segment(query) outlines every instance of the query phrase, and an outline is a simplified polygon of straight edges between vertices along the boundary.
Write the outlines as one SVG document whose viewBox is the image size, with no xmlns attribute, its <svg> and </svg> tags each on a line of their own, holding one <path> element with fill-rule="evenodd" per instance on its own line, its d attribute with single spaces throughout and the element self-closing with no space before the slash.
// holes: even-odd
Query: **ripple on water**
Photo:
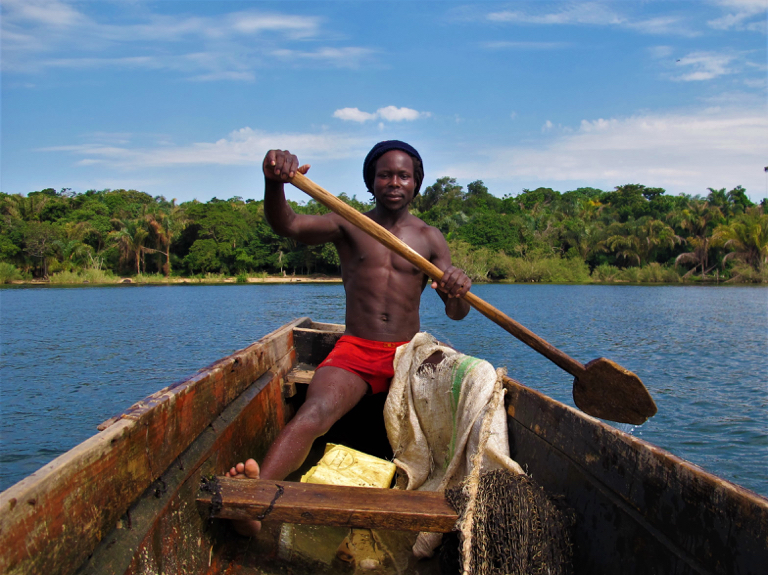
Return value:
<svg viewBox="0 0 768 575">
<path fill-rule="evenodd" d="M 2 384 L 0 462 L 0 488 L 5 488 L 93 434 L 97 425 L 144 397 L 243 347 L 297 316 L 308 316 L 317 321 L 344 323 L 344 291 L 341 285 L 284 285 L 176 286 L 57 289 L 0 289 L 2 307 L 0 380 Z M 472 291 L 581 362 L 606 356 L 638 374 L 654 396 L 660 413 L 645 424 L 628 431 L 724 477 L 768 496 L 768 424 L 767 342 L 768 292 L 765 288 L 699 287 L 476 285 Z M 462 322 L 453 322 L 445 317 L 440 299 L 427 288 L 422 301 L 422 328 L 461 351 L 507 367 L 510 376 L 571 406 L 572 378 L 474 311 Z"/>
</svg>

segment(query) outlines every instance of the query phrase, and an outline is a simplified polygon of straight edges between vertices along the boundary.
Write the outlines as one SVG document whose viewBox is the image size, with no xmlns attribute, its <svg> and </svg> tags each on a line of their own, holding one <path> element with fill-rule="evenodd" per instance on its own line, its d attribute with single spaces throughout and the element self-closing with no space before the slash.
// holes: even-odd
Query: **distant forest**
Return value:
<svg viewBox="0 0 768 575">
<path fill-rule="evenodd" d="M 556 282 L 622 281 L 627 282 L 729 281 L 768 282 L 768 216 L 765 199 L 759 206 L 750 201 L 741 185 L 730 190 L 709 188 L 707 196 L 667 195 L 664 189 L 634 184 L 620 185 L 610 192 L 588 187 L 562 193 L 549 188 L 525 189 L 517 196 L 494 197 L 480 180 L 470 183 L 465 190 L 454 178 L 442 177 L 422 191 L 412 204 L 412 213 L 442 231 L 451 246 L 455 265 L 464 268 L 475 281 Z M 0 193 L 0 282 L 38 278 L 65 281 L 109 281 L 128 274 L 137 278 L 192 277 L 311 274 L 339 275 L 339 258 L 332 245 L 307 246 L 274 234 L 264 219 L 263 201 L 245 200 L 239 197 L 180 203 L 134 190 L 106 190 L 75 193 L 68 189 L 46 189 L 23 196 Z M 328 211 L 313 200 L 304 204 L 290 203 L 301 214 L 320 214 Z M 373 203 L 341 194 L 340 198 L 362 212 L 372 208 Z"/>
</svg>

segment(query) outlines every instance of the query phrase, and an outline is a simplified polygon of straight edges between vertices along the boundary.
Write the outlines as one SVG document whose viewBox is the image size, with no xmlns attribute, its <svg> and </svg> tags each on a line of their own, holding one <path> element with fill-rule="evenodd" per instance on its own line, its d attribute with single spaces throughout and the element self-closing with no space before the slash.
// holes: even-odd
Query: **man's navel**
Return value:
<svg viewBox="0 0 768 575">
<path fill-rule="evenodd" d="M 385 322 L 388 322 L 390 318 L 388 313 L 383 313 L 380 315 L 380 319 Z"/>
</svg>

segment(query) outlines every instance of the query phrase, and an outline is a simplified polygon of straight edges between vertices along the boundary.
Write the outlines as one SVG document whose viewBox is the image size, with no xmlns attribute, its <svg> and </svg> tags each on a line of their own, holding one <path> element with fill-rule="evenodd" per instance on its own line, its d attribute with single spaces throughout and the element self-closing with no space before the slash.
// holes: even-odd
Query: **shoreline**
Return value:
<svg viewBox="0 0 768 575">
<path fill-rule="evenodd" d="M 15 280 L 0 285 L 0 287 L 8 286 L 51 287 L 81 287 L 92 286 L 96 287 L 130 285 L 141 286 L 180 285 L 216 285 L 231 284 L 235 285 L 256 284 L 290 284 L 294 283 L 317 284 L 339 284 L 343 283 L 340 276 L 319 276 L 287 276 L 249 277 L 243 281 L 234 276 L 221 278 L 187 278 L 183 277 L 161 278 L 149 277 L 151 278 L 117 277 L 110 281 L 93 281 L 85 280 L 77 282 L 72 281 L 54 282 L 43 280 Z M 474 282 L 473 285 L 497 284 L 504 285 L 620 285 L 629 286 L 633 285 L 656 286 L 666 285 L 696 287 L 739 286 L 768 287 L 765 283 L 723 281 L 671 282 L 632 282 L 625 280 L 578 282 L 513 281 L 503 280 L 487 280 L 480 282 Z"/>
<path fill-rule="evenodd" d="M 5 285 L 50 286 L 80 286 L 85 285 L 102 286 L 125 285 L 161 285 L 172 284 L 176 285 L 205 284 L 241 284 L 250 283 L 277 284 L 300 283 L 342 283 L 341 277 L 325 276 L 292 276 L 248 277 L 245 282 L 238 282 L 235 276 L 220 278 L 196 278 L 174 277 L 160 279 L 152 278 L 146 280 L 133 277 L 118 277 L 111 281 L 93 282 L 86 280 L 79 282 L 53 282 L 46 280 L 13 280 Z"/>
</svg>

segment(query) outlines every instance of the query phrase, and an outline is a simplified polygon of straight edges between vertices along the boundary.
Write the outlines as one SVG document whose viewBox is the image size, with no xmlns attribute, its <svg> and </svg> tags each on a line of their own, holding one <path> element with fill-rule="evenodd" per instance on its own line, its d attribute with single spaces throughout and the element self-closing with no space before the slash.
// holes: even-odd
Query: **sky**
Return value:
<svg viewBox="0 0 768 575">
<path fill-rule="evenodd" d="M 308 176 L 331 192 L 368 198 L 362 179 L 362 161 L 376 141 L 399 138 L 417 147 L 425 163 L 425 186 L 446 175 L 465 185 L 479 179 L 499 198 L 542 186 L 563 192 L 586 186 L 609 190 L 629 182 L 663 188 L 670 194 L 708 195 L 708 189 L 743 187 L 755 203 L 768 196 L 767 0 L 614 1 L 610 2 L 287 1 L 276 2 L 92 0 L 1 0 L 0 192 L 25 194 L 42 189 L 134 189 L 180 201 L 263 197 L 262 159 L 269 148 L 287 149 L 312 166 Z M 301 202 L 308 198 L 288 185 L 287 197 Z"/>
</svg>

